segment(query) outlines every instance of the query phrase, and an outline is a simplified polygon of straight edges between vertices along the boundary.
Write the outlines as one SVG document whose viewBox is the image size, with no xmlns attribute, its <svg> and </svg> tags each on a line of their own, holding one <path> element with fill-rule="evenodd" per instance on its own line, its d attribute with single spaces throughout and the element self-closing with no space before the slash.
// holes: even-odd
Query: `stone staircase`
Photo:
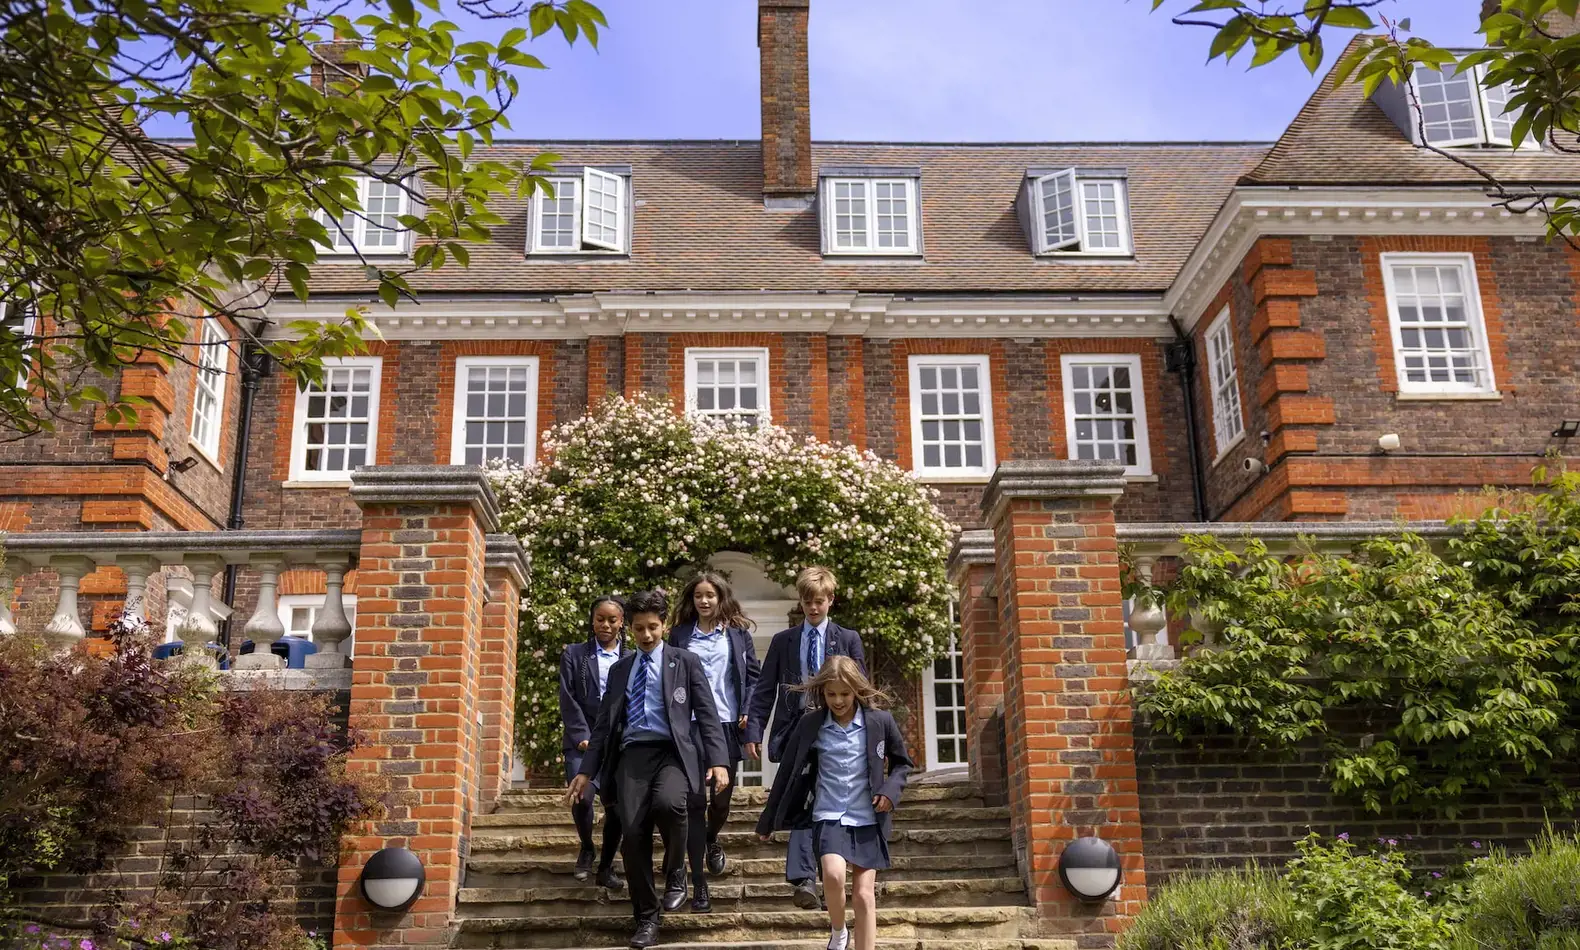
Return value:
<svg viewBox="0 0 1580 950">
<path fill-rule="evenodd" d="M 879 947 L 885 950 L 1074 950 L 1074 941 L 1027 938 L 1035 925 L 1011 849 L 1008 809 L 984 805 L 977 789 L 963 784 L 916 784 L 907 790 L 890 845 L 894 867 L 879 874 Z M 623 948 L 632 926 L 626 891 L 611 892 L 570 877 L 580 847 L 559 791 L 533 789 L 508 792 L 493 813 L 476 817 L 453 946 L 467 948 Z M 819 950 L 827 941 L 826 913 L 796 909 L 783 879 L 784 833 L 771 844 L 759 843 L 753 831 L 767 793 L 764 788 L 737 789 L 730 823 L 720 837 L 729 859 L 727 873 L 709 880 L 713 913 L 700 915 L 683 910 L 663 917 L 659 946 L 699 950 Z"/>
</svg>

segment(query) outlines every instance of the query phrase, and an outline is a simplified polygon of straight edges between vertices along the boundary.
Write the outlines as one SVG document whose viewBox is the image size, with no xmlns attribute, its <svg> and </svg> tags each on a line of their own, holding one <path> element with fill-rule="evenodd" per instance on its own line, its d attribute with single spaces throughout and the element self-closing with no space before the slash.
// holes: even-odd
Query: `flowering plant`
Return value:
<svg viewBox="0 0 1580 950">
<path fill-rule="evenodd" d="M 675 589 L 682 575 L 722 550 L 755 556 L 771 580 L 789 586 L 800 569 L 816 563 L 830 567 L 840 580 L 835 613 L 841 623 L 860 630 L 864 643 L 905 669 L 917 670 L 947 644 L 949 595 L 944 565 L 954 529 L 933 501 L 934 493 L 896 466 L 872 453 L 798 437 L 778 426 L 730 426 L 676 413 L 668 403 L 652 397 L 613 397 L 591 414 L 547 433 L 539 466 L 498 469 L 493 472 L 506 529 L 519 537 L 531 555 L 531 579 L 523 596 L 517 700 L 517 743 L 529 768 L 551 768 L 561 752 L 556 670 L 563 645 L 587 638 L 587 607 L 595 596 L 654 587 Z"/>
</svg>

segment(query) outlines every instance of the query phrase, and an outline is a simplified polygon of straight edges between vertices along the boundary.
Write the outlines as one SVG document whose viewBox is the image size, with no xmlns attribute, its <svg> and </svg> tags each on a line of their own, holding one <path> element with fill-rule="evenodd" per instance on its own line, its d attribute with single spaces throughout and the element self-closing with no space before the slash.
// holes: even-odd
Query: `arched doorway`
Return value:
<svg viewBox="0 0 1580 950">
<path fill-rule="evenodd" d="M 791 612 L 797 605 L 797 597 L 793 588 L 782 586 L 770 579 L 756 559 L 745 553 L 724 550 L 708 558 L 708 567 L 723 574 L 729 581 L 736 598 L 746 616 L 756 624 L 752 642 L 760 660 L 765 655 L 773 635 L 788 626 Z M 772 763 L 755 763 L 748 761 L 739 775 L 743 784 L 771 784 L 776 766 Z M 764 736 L 769 731 L 765 725 Z"/>
</svg>

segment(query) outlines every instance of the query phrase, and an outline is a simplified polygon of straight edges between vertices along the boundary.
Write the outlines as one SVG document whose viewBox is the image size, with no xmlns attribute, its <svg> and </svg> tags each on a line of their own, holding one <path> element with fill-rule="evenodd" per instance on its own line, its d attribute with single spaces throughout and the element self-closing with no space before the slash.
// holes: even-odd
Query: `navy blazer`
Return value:
<svg viewBox="0 0 1580 950">
<path fill-rule="evenodd" d="M 784 756 L 757 827 L 757 833 L 765 835 L 778 830 L 812 827 L 818 774 L 817 738 L 828 714 L 821 710 L 801 717 L 784 750 Z M 909 774 L 915 765 L 906 752 L 903 738 L 892 715 L 883 710 L 867 708 L 863 710 L 867 749 L 868 778 L 871 794 L 886 796 L 897 811 Z M 891 833 L 893 811 L 877 814 L 881 834 L 887 842 Z"/>
<path fill-rule="evenodd" d="M 596 639 L 591 638 L 586 641 L 569 644 L 564 648 L 560 665 L 559 700 L 563 726 L 562 752 L 576 752 L 581 741 L 590 741 L 593 727 L 597 718 L 601 701 L 599 686 Z M 632 651 L 622 636 L 618 644 L 619 655 L 623 657 Z"/>
<path fill-rule="evenodd" d="M 692 712 L 696 713 L 697 726 L 708 767 L 727 767 L 728 751 L 711 690 L 700 660 L 692 652 L 667 644 L 663 652 L 662 694 L 671 735 L 693 794 L 704 791 L 702 768 L 692 734 Z M 630 676 L 638 651 L 633 650 L 611 667 L 609 682 L 588 747 L 582 761 L 580 774 L 598 778 L 606 801 L 613 801 L 617 787 L 615 777 L 627 720 L 626 700 Z"/>
<path fill-rule="evenodd" d="M 761 664 L 757 658 L 751 635 L 745 630 L 731 626 L 726 629 L 730 647 L 731 680 L 730 687 L 734 697 L 739 716 L 747 716 L 750 701 L 761 671 Z M 681 649 L 688 649 L 695 627 L 691 627 L 683 631 L 678 629 L 671 630 L 670 644 Z"/>
<path fill-rule="evenodd" d="M 805 695 L 790 688 L 802 684 L 801 636 L 804 623 L 776 633 L 772 639 L 751 699 L 744 743 L 761 743 L 764 725 L 778 706 L 766 752 L 769 761 L 780 762 L 786 740 L 805 707 Z M 829 619 L 826 630 L 825 658 L 840 655 L 850 656 L 866 672 L 864 653 L 859 634 Z"/>
</svg>

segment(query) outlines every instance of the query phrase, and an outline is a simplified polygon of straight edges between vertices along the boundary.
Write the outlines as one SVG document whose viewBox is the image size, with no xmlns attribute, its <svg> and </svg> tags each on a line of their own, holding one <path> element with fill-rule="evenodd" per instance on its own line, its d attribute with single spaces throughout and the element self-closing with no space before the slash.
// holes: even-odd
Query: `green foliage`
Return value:
<svg viewBox="0 0 1580 950">
<path fill-rule="evenodd" d="M 1311 740 L 1324 744 L 1328 777 L 1336 794 L 1357 798 L 1374 813 L 1388 803 L 1453 811 L 1467 791 L 1523 780 L 1545 782 L 1557 802 L 1572 807 L 1575 797 L 1553 773 L 1552 765 L 1575 754 L 1580 699 L 1580 476 L 1564 474 L 1541 493 L 1515 496 L 1512 508 L 1494 507 L 1438 550 L 1410 532 L 1369 540 L 1347 556 L 1313 552 L 1292 560 L 1274 556 L 1252 539 L 1239 552 L 1210 537 L 1187 538 L 1187 562 L 1168 589 L 1143 592 L 1164 601 L 1177 617 L 1191 611 L 1222 627 L 1219 649 L 1195 651 L 1139 697 L 1140 708 L 1164 730 L 1182 741 L 1203 733 L 1230 732 L 1265 750 L 1283 750 Z"/>
<path fill-rule="evenodd" d="M 953 529 L 933 502 L 933 494 L 892 463 L 866 452 L 796 438 L 779 427 L 733 428 L 677 413 L 664 401 L 646 397 L 635 401 L 612 398 L 592 414 L 550 432 L 542 450 L 547 461 L 534 469 L 498 469 L 495 482 L 506 530 L 518 535 L 532 556 L 531 580 L 523 596 L 517 703 L 517 742 L 530 768 L 552 769 L 561 751 L 556 669 L 563 645 L 588 638 L 587 608 L 596 595 L 657 587 L 677 592 L 684 576 L 721 550 L 754 555 L 774 581 L 789 586 L 800 569 L 818 563 L 832 568 L 841 583 L 833 613 L 841 623 L 860 630 L 864 643 L 909 669 L 917 670 L 947 643 L 949 595 L 944 563 Z"/>
<path fill-rule="evenodd" d="M 1403 854 L 1395 850 L 1360 852 L 1344 836 L 1327 843 L 1315 834 L 1297 843 L 1299 856 L 1287 865 L 1285 880 L 1292 897 L 1300 930 L 1310 932 L 1298 945 L 1304 950 L 1446 950 L 1452 932 L 1444 914 L 1410 890 L 1411 875 Z"/>
<path fill-rule="evenodd" d="M 1177 0 L 1186 9 L 1174 17 L 1174 23 L 1207 28 L 1213 32 L 1208 58 L 1230 60 L 1249 47 L 1252 68 L 1275 61 L 1293 49 L 1313 74 L 1324 61 L 1324 38 L 1335 30 L 1380 31 L 1360 36 L 1338 62 L 1337 82 L 1359 82 L 1368 96 L 1386 81 L 1404 85 L 1415 69 L 1485 69 L 1484 86 L 1507 86 L 1507 111 L 1516 115 L 1511 137 L 1514 144 L 1539 143 L 1549 149 L 1573 153 L 1580 147 L 1580 36 L 1563 36 L 1548 27 L 1549 16 L 1576 16 L 1580 0 L 1503 0 L 1495 13 L 1477 21 L 1486 48 L 1467 53 L 1441 48 L 1424 38 L 1409 35 L 1411 20 L 1389 18 L 1379 0 Z M 1493 170 L 1478 164 L 1474 156 L 1460 153 L 1452 159 L 1481 175 L 1499 205 L 1514 212 L 1544 214 L 1551 234 L 1573 240 L 1580 232 L 1580 192 L 1572 188 L 1536 187 L 1502 181 Z M 1151 0 L 1154 11 L 1172 0 Z M 1466 3 L 1467 13 L 1478 5 Z"/>
<path fill-rule="evenodd" d="M 1157 893 L 1118 940 L 1118 950 L 1279 950 L 1311 935 L 1309 920 L 1296 912 L 1295 898 L 1276 875 L 1268 870 L 1252 869 L 1214 872 L 1177 878 Z"/>
<path fill-rule="evenodd" d="M 1454 950 L 1580 950 L 1580 839 L 1548 833 L 1536 841 L 1529 856 L 1515 857 L 1500 849 L 1479 863 L 1471 884 L 1463 918 L 1456 931 Z"/>
<path fill-rule="evenodd" d="M 55 416 L 105 402 L 113 419 L 130 414 L 137 400 L 116 400 L 91 382 L 144 354 L 191 362 L 192 327 L 167 318 L 174 308 L 230 317 L 244 338 L 265 348 L 301 381 L 320 376 L 322 358 L 356 352 L 369 325 L 353 309 L 342 322 L 296 322 L 264 341 L 264 305 L 278 292 L 306 297 L 308 272 L 329 240 L 326 222 L 351 222 L 363 214 L 357 182 L 365 176 L 409 193 L 413 211 L 398 221 L 417 241 L 409 261 L 362 260 L 369 284 L 387 304 L 412 294 L 407 275 L 468 258 L 464 242 L 483 241 L 502 219 L 486 207 L 493 196 L 540 187 L 553 155 L 514 163 L 476 159 L 473 147 L 491 142 L 520 88 L 521 73 L 544 65 L 524 49 L 530 38 L 552 31 L 595 43 L 603 16 L 585 0 L 422 0 L 431 17 L 406 0 L 325 5 L 308 0 L 18 0 L 0 18 L 0 210 L 0 290 L 9 329 L 22 329 L 22 315 L 44 315 L 25 333 L 0 332 L 0 438 L 49 428 Z M 447 9 L 522 21 L 492 40 L 460 38 Z M 188 145 L 150 138 L 141 130 L 173 124 L 191 129 Z M 9 384 L 29 369 L 28 390 Z"/>
</svg>

